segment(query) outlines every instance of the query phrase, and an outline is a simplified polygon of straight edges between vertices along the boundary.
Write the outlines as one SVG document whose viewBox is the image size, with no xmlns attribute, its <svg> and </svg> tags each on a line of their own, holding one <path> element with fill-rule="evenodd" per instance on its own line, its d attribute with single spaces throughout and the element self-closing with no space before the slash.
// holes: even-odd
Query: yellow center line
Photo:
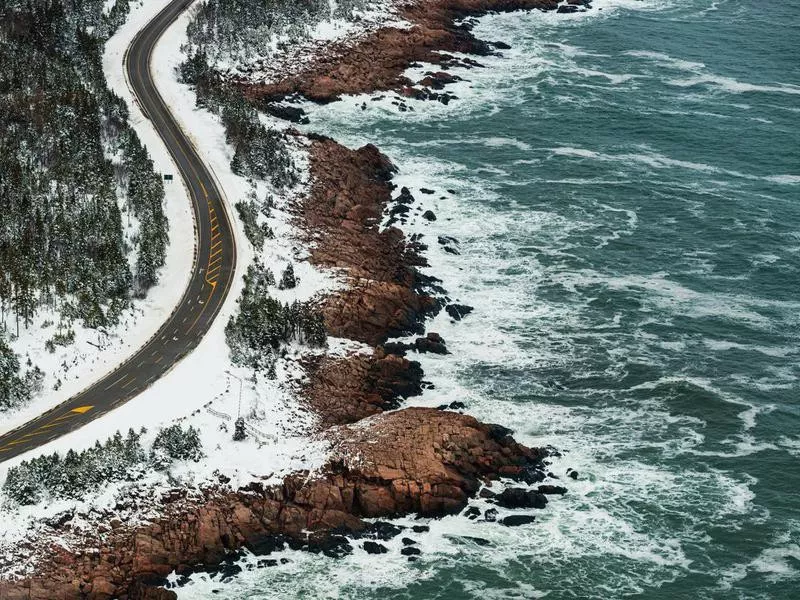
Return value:
<svg viewBox="0 0 800 600">
<path fill-rule="evenodd" d="M 52 423 L 39 427 L 37 431 L 41 430 L 45 430 L 63 424 L 59 422 L 50 422 Z"/>
<path fill-rule="evenodd" d="M 160 363 L 163 358 L 163 356 L 159 354 L 155 361 L 154 360 L 155 364 L 156 364 Z"/>
<path fill-rule="evenodd" d="M 26 442 L 27 440 L 18 439 L 8 443 L 3 449 L 7 449 L 13 446 L 15 446 Z"/>
<path fill-rule="evenodd" d="M 73 418 L 79 414 L 80 413 L 76 413 L 70 412 L 54 419 L 53 419 L 52 423 L 57 423 L 65 420 L 71 418 Z"/>
</svg>

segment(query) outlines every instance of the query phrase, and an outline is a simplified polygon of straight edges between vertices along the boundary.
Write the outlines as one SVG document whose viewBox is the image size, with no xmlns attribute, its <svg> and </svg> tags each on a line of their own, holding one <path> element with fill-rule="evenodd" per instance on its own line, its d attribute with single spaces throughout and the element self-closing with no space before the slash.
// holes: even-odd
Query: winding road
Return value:
<svg viewBox="0 0 800 600">
<path fill-rule="evenodd" d="M 125 67 L 129 83 L 144 114 L 150 120 L 164 142 L 180 172 L 191 197 L 195 222 L 196 248 L 191 279 L 177 307 L 153 337 L 141 348 L 113 371 L 80 393 L 20 427 L 0 436 L 0 462 L 24 453 L 77 429 L 134 398 L 167 372 L 198 345 L 218 314 L 227 296 L 235 272 L 236 244 L 222 197 L 214 179 L 188 138 L 182 131 L 154 85 L 150 67 L 154 47 L 167 29 L 190 4 L 192 0 L 175 0 L 154 17 L 134 38 L 126 53 Z"/>
</svg>

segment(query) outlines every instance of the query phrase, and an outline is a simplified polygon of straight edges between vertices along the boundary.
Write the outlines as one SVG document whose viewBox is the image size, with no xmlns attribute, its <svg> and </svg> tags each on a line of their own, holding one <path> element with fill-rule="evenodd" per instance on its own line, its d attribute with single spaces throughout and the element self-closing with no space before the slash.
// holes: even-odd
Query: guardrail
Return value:
<svg viewBox="0 0 800 600">
<path fill-rule="evenodd" d="M 211 415 L 227 421 L 233 420 L 231 416 L 225 413 L 220 412 L 208 407 L 206 409 L 208 413 L 212 414 Z"/>
</svg>

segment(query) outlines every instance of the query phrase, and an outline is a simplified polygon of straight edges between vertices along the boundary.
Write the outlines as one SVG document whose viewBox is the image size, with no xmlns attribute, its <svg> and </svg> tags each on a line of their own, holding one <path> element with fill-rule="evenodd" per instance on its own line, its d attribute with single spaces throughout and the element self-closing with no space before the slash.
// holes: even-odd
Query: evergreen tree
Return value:
<svg viewBox="0 0 800 600">
<path fill-rule="evenodd" d="M 123 481 L 137 481 L 149 468 L 166 469 L 175 461 L 196 461 L 203 457 L 202 446 L 198 431 L 190 426 L 186 431 L 177 424 L 159 431 L 149 455 L 143 448 L 140 439 L 141 435 L 130 429 L 125 437 L 119 431 L 103 443 L 97 441 L 94 446 L 79 453 L 71 449 L 62 457 L 58 454 L 37 457 L 10 468 L 2 488 L 7 497 L 20 505 L 35 504 L 47 498 L 81 499 L 88 493 L 96 492 L 109 483 Z"/>
<path fill-rule="evenodd" d="M 283 272 L 279 285 L 278 284 L 279 289 L 294 289 L 297 284 L 297 280 L 295 276 L 293 266 L 290 262 Z"/>
<path fill-rule="evenodd" d="M 163 212 L 163 185 L 146 152 L 128 125 L 126 104 L 106 87 L 102 65 L 103 43 L 126 18 L 129 0 L 118 0 L 109 7 L 106 0 L 64 1 L 0 0 L 0 215 L 0 318 L 12 314 L 15 328 L 28 327 L 42 305 L 60 312 L 65 319 L 79 319 L 90 328 L 116 323 L 133 294 L 142 294 L 157 281 L 158 269 L 163 265 L 167 240 L 167 222 Z M 137 216 L 140 227 L 131 249 L 127 248 L 120 206 Z M 135 271 L 131 273 L 127 252 L 135 252 Z M 21 395 L 15 389 L 0 392 L 4 397 Z"/>
</svg>

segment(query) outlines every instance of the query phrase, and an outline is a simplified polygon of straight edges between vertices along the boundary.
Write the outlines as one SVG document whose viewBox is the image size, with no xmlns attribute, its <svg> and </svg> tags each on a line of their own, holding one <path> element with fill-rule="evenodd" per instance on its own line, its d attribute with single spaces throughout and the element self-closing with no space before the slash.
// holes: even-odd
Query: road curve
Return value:
<svg viewBox="0 0 800 600">
<path fill-rule="evenodd" d="M 192 0 L 174 0 L 154 17 L 134 38 L 126 54 L 125 67 L 129 83 L 145 116 L 150 119 L 172 156 L 189 191 L 193 206 L 196 246 L 191 279 L 177 307 L 153 337 L 141 348 L 113 371 L 83 391 L 22 426 L 0 437 L 0 462 L 24 453 L 77 429 L 132 399 L 161 377 L 198 345 L 221 309 L 234 277 L 236 258 L 236 243 L 221 194 L 209 170 L 203 163 L 189 139 L 181 130 L 154 85 L 150 68 L 153 49 L 164 32 L 190 4 Z"/>
</svg>

